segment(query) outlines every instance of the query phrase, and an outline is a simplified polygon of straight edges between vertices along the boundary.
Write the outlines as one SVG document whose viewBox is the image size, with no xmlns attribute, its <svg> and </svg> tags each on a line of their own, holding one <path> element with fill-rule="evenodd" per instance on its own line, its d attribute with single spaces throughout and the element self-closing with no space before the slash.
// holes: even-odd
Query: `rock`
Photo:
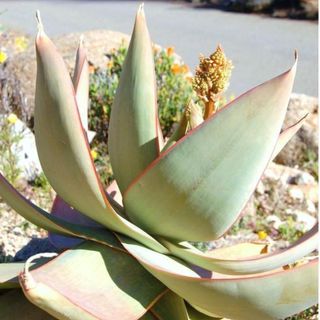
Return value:
<svg viewBox="0 0 320 320">
<path fill-rule="evenodd" d="M 301 165 L 312 157 L 314 161 L 317 161 L 318 149 L 318 98 L 308 96 L 301 94 L 292 94 L 288 108 L 288 110 L 284 124 L 283 129 L 290 126 L 296 122 L 306 114 L 309 114 L 303 126 L 278 155 L 275 160 L 276 163 L 287 165 L 292 167 L 296 165 Z"/>
<path fill-rule="evenodd" d="M 39 253 L 50 252 L 56 252 L 57 249 L 52 245 L 48 239 L 49 238 L 34 238 L 25 246 L 17 252 L 14 258 L 14 261 L 25 261 L 30 257 L 34 255 Z"/>
<path fill-rule="evenodd" d="M 291 198 L 295 200 L 301 201 L 302 202 L 304 198 L 304 194 L 302 190 L 297 187 L 292 187 L 294 188 L 290 188 L 288 193 Z"/>
<path fill-rule="evenodd" d="M 76 52 L 81 34 L 84 36 L 84 45 L 87 50 L 88 60 L 95 66 L 104 68 L 108 61 L 108 57 L 106 55 L 111 49 L 119 47 L 123 42 L 128 43 L 129 39 L 128 35 L 122 33 L 105 30 L 95 30 L 82 33 L 72 33 L 52 39 L 59 51 L 62 55 L 70 72 L 73 71 Z M 35 50 L 33 41 L 30 41 L 28 48 L 13 59 L 10 64 L 9 69 L 15 78 L 19 79 L 21 86 L 21 90 L 26 100 L 27 110 L 23 111 L 28 114 L 28 120 L 32 119 L 34 107 L 34 98 L 36 74 L 36 63 Z M 29 126 L 33 126 L 31 122 Z"/>
<path fill-rule="evenodd" d="M 299 186 L 300 190 L 303 192 L 306 199 L 310 199 L 313 203 L 317 204 L 318 202 L 318 184 L 313 184 L 315 185 L 303 185 Z"/>
<path fill-rule="evenodd" d="M 23 93 L 21 89 L 22 84 L 19 77 L 12 72 L 12 67 L 15 62 L 20 59 L 20 56 L 27 45 L 31 43 L 30 38 L 21 32 L 13 31 L 6 31 L 4 32 L 0 32 L 0 38 L 1 48 L 7 53 L 7 59 L 4 63 L 0 64 L 0 113 L 15 113 L 24 121 L 28 121 L 28 113 L 27 111 L 28 107 Z"/>
<path fill-rule="evenodd" d="M 292 177 L 291 181 L 289 181 L 290 184 L 303 185 L 315 184 L 315 178 L 310 174 L 306 172 L 300 172 L 293 176 Z"/>
<path fill-rule="evenodd" d="M 296 221 L 301 223 L 303 224 L 302 231 L 306 232 L 307 231 L 311 229 L 315 224 L 317 220 L 316 219 L 316 218 L 305 212 L 300 211 L 296 211 L 294 214 L 296 217 Z"/>
<path fill-rule="evenodd" d="M 262 181 L 260 180 L 257 186 L 256 191 L 259 195 L 261 195 L 265 193 L 265 187 Z"/>
<path fill-rule="evenodd" d="M 281 220 L 278 216 L 274 215 L 269 215 L 266 219 L 267 222 L 272 224 L 272 226 L 276 229 L 278 229 L 281 224 L 283 224 L 283 220 L 282 222 Z"/>
<path fill-rule="evenodd" d="M 42 171 L 41 165 L 38 156 L 34 135 L 31 130 L 27 127 L 25 123 L 18 119 L 16 119 L 14 123 L 11 124 L 11 130 L 13 137 L 19 137 L 18 141 L 12 145 L 13 152 L 17 158 L 17 166 L 21 171 L 22 178 L 24 178 L 28 181 L 33 181 Z M 0 115 L 0 122 L 7 121 L 7 116 L 3 115 Z"/>
<path fill-rule="evenodd" d="M 313 214 L 316 214 L 317 212 L 316 206 L 315 205 L 313 201 L 309 199 L 306 202 L 307 207 L 307 211 Z"/>
<path fill-rule="evenodd" d="M 264 172 L 263 177 L 262 184 L 265 179 L 271 180 L 278 181 L 285 185 L 291 184 L 298 185 L 316 185 L 317 183 L 313 176 L 299 169 L 286 166 L 271 162 Z"/>
<path fill-rule="evenodd" d="M 282 221 L 282 216 L 292 215 L 299 211 L 305 212 L 316 217 L 318 198 L 318 183 L 311 175 L 299 169 L 288 167 L 274 163 L 270 163 L 268 167 L 265 171 L 260 183 L 262 183 L 264 187 L 264 193 L 262 193 L 260 189 L 255 192 L 255 204 L 259 212 L 263 212 L 265 216 L 277 214 Z"/>
</svg>

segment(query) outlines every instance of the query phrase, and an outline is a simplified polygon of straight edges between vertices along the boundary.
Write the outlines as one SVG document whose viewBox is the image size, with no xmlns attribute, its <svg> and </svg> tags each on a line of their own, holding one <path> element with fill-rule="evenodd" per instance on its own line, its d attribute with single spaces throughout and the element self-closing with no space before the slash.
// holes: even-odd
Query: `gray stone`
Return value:
<svg viewBox="0 0 320 320">
<path fill-rule="evenodd" d="M 15 123 L 11 124 L 12 128 L 12 134 L 16 136 L 20 135 L 21 139 L 19 142 L 13 144 L 12 147 L 14 153 L 17 157 L 17 165 L 21 170 L 22 178 L 24 178 L 28 181 L 33 181 L 42 171 L 41 165 L 38 156 L 34 135 L 31 130 L 27 127 L 25 123 L 18 119 L 17 119 Z M 6 121 L 6 119 L 3 119 L 4 115 L 0 115 L 0 119 Z"/>
<path fill-rule="evenodd" d="M 105 67 L 108 61 L 107 53 L 111 50 L 118 47 L 123 43 L 128 43 L 129 39 L 129 36 L 123 33 L 106 30 L 94 30 L 81 33 L 73 33 L 58 37 L 52 39 L 63 58 L 69 71 L 73 71 L 77 48 L 79 43 L 80 36 L 83 35 L 84 39 L 84 47 L 86 48 L 89 62 L 98 67 Z M 25 52 L 19 54 L 10 64 L 10 71 L 16 78 L 20 80 L 21 86 L 21 90 L 26 100 L 27 110 L 24 112 L 28 114 L 28 119 L 32 119 L 34 107 L 34 98 L 36 74 L 36 63 L 35 50 L 33 41 L 30 41 L 29 46 Z"/>
<path fill-rule="evenodd" d="M 276 229 L 278 229 L 281 224 L 283 224 L 283 220 L 282 222 L 281 220 L 278 216 L 274 215 L 269 215 L 266 219 L 267 222 L 272 224 L 272 226 Z"/>
<path fill-rule="evenodd" d="M 315 178 L 310 174 L 306 172 L 299 172 L 299 173 L 291 177 L 291 180 L 289 181 L 288 182 L 292 184 L 300 185 L 304 185 L 315 184 Z"/>
<path fill-rule="evenodd" d="M 290 188 L 288 194 L 289 192 L 289 195 L 292 199 L 300 201 L 303 201 L 304 197 L 304 194 L 302 190 L 298 188 Z"/>
<path fill-rule="evenodd" d="M 295 123 L 308 113 L 308 117 L 302 127 L 297 133 L 278 155 L 275 160 L 277 163 L 290 166 L 300 165 L 307 161 L 309 157 L 314 157 L 314 161 L 317 161 L 318 149 L 318 98 L 307 96 L 303 94 L 292 94 L 289 105 L 283 128 L 287 128 Z"/>
<path fill-rule="evenodd" d="M 294 214 L 296 217 L 296 221 L 302 223 L 302 228 L 304 232 L 305 232 L 311 229 L 315 224 L 317 220 L 316 219 L 316 218 L 305 212 L 300 211 L 296 211 Z"/>
</svg>

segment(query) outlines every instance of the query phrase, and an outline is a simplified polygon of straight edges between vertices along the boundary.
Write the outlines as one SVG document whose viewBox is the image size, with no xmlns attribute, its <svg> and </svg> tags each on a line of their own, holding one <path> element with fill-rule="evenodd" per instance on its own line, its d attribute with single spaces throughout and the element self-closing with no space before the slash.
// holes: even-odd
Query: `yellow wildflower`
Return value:
<svg viewBox="0 0 320 320">
<path fill-rule="evenodd" d="M 180 67 L 181 73 L 188 73 L 189 71 L 189 67 L 185 64 L 184 64 Z"/>
<path fill-rule="evenodd" d="M 16 115 L 13 113 L 12 113 L 7 117 L 7 121 L 11 124 L 15 124 L 16 123 L 18 119 Z"/>
<path fill-rule="evenodd" d="M 94 161 L 95 160 L 96 160 L 98 156 L 98 152 L 94 149 L 92 150 L 91 151 L 91 155 Z"/>
<path fill-rule="evenodd" d="M 113 61 L 108 61 L 107 65 L 107 69 L 108 67 L 109 69 L 113 67 Z"/>
<path fill-rule="evenodd" d="M 171 68 L 171 70 L 173 73 L 174 74 L 182 73 L 181 72 L 181 66 L 178 64 L 173 64 Z"/>
<path fill-rule="evenodd" d="M 267 233 L 265 231 L 261 230 L 258 232 L 258 236 L 260 240 L 265 240 L 267 236 Z"/>
<path fill-rule="evenodd" d="M 24 37 L 23 36 L 15 38 L 15 46 L 18 51 L 23 51 L 27 48 L 28 42 L 28 40 Z"/>
<path fill-rule="evenodd" d="M 174 47 L 168 47 L 166 50 L 167 55 L 170 56 L 174 54 Z"/>
<path fill-rule="evenodd" d="M 4 51 L 0 51 L 0 64 L 4 63 L 7 59 L 7 55 Z"/>
<path fill-rule="evenodd" d="M 89 65 L 89 73 L 91 74 L 95 72 L 95 67 L 93 65 Z"/>
</svg>

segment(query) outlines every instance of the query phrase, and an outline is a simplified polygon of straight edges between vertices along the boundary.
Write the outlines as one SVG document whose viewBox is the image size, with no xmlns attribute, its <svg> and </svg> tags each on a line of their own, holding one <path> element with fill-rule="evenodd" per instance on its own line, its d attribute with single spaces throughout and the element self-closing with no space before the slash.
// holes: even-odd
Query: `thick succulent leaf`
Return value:
<svg viewBox="0 0 320 320">
<path fill-rule="evenodd" d="M 71 207 L 58 196 L 56 196 L 50 214 L 72 223 L 90 227 L 105 228 L 93 220 L 82 214 L 78 211 Z M 48 237 L 50 241 L 56 248 L 63 249 L 71 248 L 79 244 L 84 240 L 76 237 L 70 237 L 51 232 L 49 232 Z M 120 208 L 122 203 L 122 198 L 116 183 L 117 182 L 113 181 L 107 190 L 108 195 L 109 194 Z"/>
<path fill-rule="evenodd" d="M 23 262 L 14 262 L 10 263 L 0 263 L 0 289 L 20 288 L 19 280 L 18 278 L 19 274 L 23 271 L 25 263 Z M 40 266 L 48 260 L 45 259 L 39 259 L 39 260 L 33 263 L 31 263 L 30 268 L 33 269 Z M 2 319 L 1 316 L 0 319 Z"/>
<path fill-rule="evenodd" d="M 56 319 L 44 311 L 38 308 L 28 301 L 21 290 L 12 290 L 0 296 L 0 319 L 3 320 L 52 320 Z"/>
<path fill-rule="evenodd" d="M 139 319 L 161 296 L 166 289 L 161 283 L 150 274 L 128 253 L 91 242 L 87 242 L 76 248 L 65 252 L 45 265 L 30 272 L 29 276 L 23 275 L 20 279 L 23 289 L 28 299 L 41 308 L 60 319 L 97 319 L 112 320 L 116 319 L 129 320 Z M 30 274 L 34 281 L 30 281 Z"/>
<path fill-rule="evenodd" d="M 289 270 L 278 269 L 271 272 L 239 276 L 235 276 L 218 273 L 209 273 L 205 274 L 204 270 L 194 269 L 180 260 L 153 251 L 126 237 L 121 237 L 121 242 L 130 253 L 151 273 L 170 289 L 190 303 L 211 314 L 232 319 L 259 320 L 284 318 L 310 307 L 317 302 L 318 266 L 318 259 Z"/>
<path fill-rule="evenodd" d="M 197 310 L 188 304 L 187 305 L 187 309 L 188 315 L 190 320 L 208 320 L 223 319 L 220 317 L 212 317 L 201 312 Z M 226 318 L 225 320 L 227 320 Z"/>
<path fill-rule="evenodd" d="M 86 57 L 86 53 L 84 48 L 82 39 L 81 38 L 77 52 L 74 72 L 72 82 L 73 80 L 73 84 L 76 95 L 76 99 L 83 128 L 87 131 L 88 129 L 88 118 L 89 96 L 89 65 Z"/>
<path fill-rule="evenodd" d="M 266 245 L 253 244 L 249 247 L 255 246 L 256 252 L 251 251 L 251 256 L 241 256 L 241 252 L 238 245 L 234 247 L 229 247 L 217 250 L 216 255 L 214 250 L 209 254 L 201 252 L 191 245 L 189 244 L 175 244 L 168 241 L 163 241 L 163 243 L 169 250 L 172 254 L 188 262 L 209 270 L 231 274 L 245 274 L 258 273 L 272 270 L 294 262 L 302 258 L 311 252 L 317 249 L 318 245 L 318 224 L 317 224 L 296 242 L 286 249 L 281 250 L 268 254 L 259 255 L 259 249 L 261 252 Z"/>
<path fill-rule="evenodd" d="M 124 203 L 126 211 L 132 221 L 152 234 L 179 240 L 205 241 L 220 237 L 232 225 L 250 197 L 270 159 L 281 129 L 293 83 L 296 67 L 296 63 L 291 69 L 279 76 L 255 88 L 233 101 L 184 137 L 155 160 L 147 168 L 130 186 L 124 195 Z"/>
<path fill-rule="evenodd" d="M 112 198 L 115 202 L 117 202 L 120 207 L 123 207 L 122 196 L 118 186 L 115 180 L 114 181 L 113 180 L 109 186 L 108 185 L 107 192 L 108 196 Z"/>
<path fill-rule="evenodd" d="M 106 229 L 87 227 L 68 222 L 48 213 L 29 201 L 24 197 L 0 174 L 0 195 L 3 199 L 9 205 L 22 216 L 29 221 L 34 224 L 49 231 L 65 235 L 75 236 L 103 243 L 112 246 L 118 246 L 117 242 L 116 242 L 112 233 Z"/>
<path fill-rule="evenodd" d="M 150 163 L 157 157 L 159 152 L 158 137 L 158 129 L 154 61 L 152 46 L 142 6 L 140 6 L 136 18 L 134 29 L 126 58 L 123 67 L 117 92 L 112 106 L 109 129 L 108 146 L 111 164 L 113 171 L 121 192 L 123 192 L 136 176 Z"/>
<path fill-rule="evenodd" d="M 158 320 L 160 319 L 155 316 L 155 314 L 154 316 L 150 310 L 144 315 L 144 316 L 139 319 L 140 320 Z"/>
<path fill-rule="evenodd" d="M 104 227 L 93 220 L 82 214 L 78 211 L 72 208 L 66 203 L 58 196 L 56 196 L 51 210 L 51 214 L 61 219 L 72 223 L 90 227 L 103 228 L 104 230 Z M 75 246 L 80 244 L 84 240 L 80 238 L 76 237 L 69 237 L 54 233 L 49 232 L 48 237 L 51 243 L 57 248 L 62 249 L 71 248 Z"/>
<path fill-rule="evenodd" d="M 303 125 L 308 115 L 307 113 L 304 117 L 303 117 L 297 122 L 291 126 L 283 130 L 280 134 L 275 148 L 272 155 L 271 159 L 273 160 L 284 147 L 291 139 Z"/>
<path fill-rule="evenodd" d="M 45 34 L 41 27 L 36 40 L 37 58 L 37 75 L 35 109 L 35 133 L 38 152 L 42 167 L 51 185 L 62 198 L 71 206 L 101 224 L 111 229 L 125 234 L 157 250 L 166 251 L 158 242 L 146 233 L 122 217 L 113 209 L 106 196 L 94 166 L 86 136 L 83 129 L 76 101 L 72 82 L 65 65 L 52 42 Z"/>
<path fill-rule="evenodd" d="M 156 319 L 163 320 L 188 320 L 188 315 L 186 307 L 183 299 L 171 291 L 169 291 L 152 307 L 151 312 L 156 318 Z"/>
<path fill-rule="evenodd" d="M 18 276 L 23 269 L 24 263 L 0 263 L 0 289 L 15 288 L 19 288 L 20 286 L 18 279 Z M 1 316 L 0 319 L 2 319 Z"/>
<path fill-rule="evenodd" d="M 178 125 L 170 137 L 161 151 L 164 152 L 171 147 L 179 140 L 186 135 L 187 132 L 194 129 L 204 121 L 202 114 L 202 109 L 196 104 L 195 104 L 191 99 L 185 109 L 184 113 Z"/>
</svg>

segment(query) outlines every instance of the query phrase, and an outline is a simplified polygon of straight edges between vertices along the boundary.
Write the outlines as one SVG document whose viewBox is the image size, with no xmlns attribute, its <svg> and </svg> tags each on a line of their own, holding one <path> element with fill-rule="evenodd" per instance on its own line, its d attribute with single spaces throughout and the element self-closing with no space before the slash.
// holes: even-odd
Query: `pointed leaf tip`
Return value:
<svg viewBox="0 0 320 320">
<path fill-rule="evenodd" d="M 137 13 L 140 14 L 144 15 L 144 2 L 143 2 L 139 5 Z"/>
<path fill-rule="evenodd" d="M 43 24 L 41 18 L 40 11 L 38 10 L 36 10 L 36 16 L 37 24 L 38 32 L 38 36 L 43 34 L 44 33 L 44 29 Z"/>
<path fill-rule="evenodd" d="M 84 40 L 84 36 L 85 35 L 81 34 L 79 40 L 79 48 L 83 46 Z"/>
</svg>

